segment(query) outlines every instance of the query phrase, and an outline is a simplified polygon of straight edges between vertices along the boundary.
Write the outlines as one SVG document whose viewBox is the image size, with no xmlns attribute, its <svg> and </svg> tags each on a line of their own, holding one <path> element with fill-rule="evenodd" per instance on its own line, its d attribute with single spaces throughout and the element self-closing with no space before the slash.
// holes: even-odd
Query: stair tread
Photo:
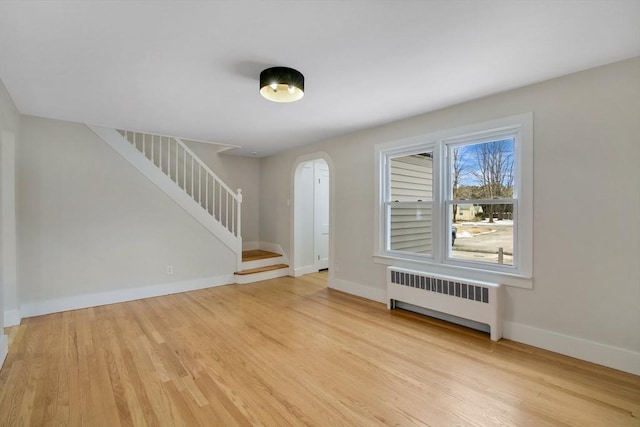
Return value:
<svg viewBox="0 0 640 427">
<path fill-rule="evenodd" d="M 278 264 L 274 265 L 270 265 L 270 266 L 254 268 L 240 271 L 235 273 L 237 275 L 244 275 L 258 273 L 275 270 L 284 268 L 288 268 L 289 266 L 285 264 Z"/>
<path fill-rule="evenodd" d="M 263 250 L 248 250 L 242 252 L 242 262 L 246 262 L 258 260 L 279 257 L 283 255 Z"/>
</svg>

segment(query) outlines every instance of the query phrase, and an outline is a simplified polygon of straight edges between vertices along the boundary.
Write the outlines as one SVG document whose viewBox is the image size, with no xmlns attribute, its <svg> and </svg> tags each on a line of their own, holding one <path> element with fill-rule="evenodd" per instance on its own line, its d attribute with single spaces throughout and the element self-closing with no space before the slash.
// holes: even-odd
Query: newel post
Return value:
<svg viewBox="0 0 640 427">
<path fill-rule="evenodd" d="M 241 239 L 241 206 L 243 199 L 242 191 L 241 189 L 237 189 L 237 237 Z"/>
<path fill-rule="evenodd" d="M 242 270 L 241 269 L 242 263 L 242 246 L 241 223 L 241 206 L 243 198 L 242 191 L 239 187 L 237 190 L 237 217 L 236 221 L 237 227 L 237 232 L 236 236 L 238 243 L 238 271 Z"/>
</svg>

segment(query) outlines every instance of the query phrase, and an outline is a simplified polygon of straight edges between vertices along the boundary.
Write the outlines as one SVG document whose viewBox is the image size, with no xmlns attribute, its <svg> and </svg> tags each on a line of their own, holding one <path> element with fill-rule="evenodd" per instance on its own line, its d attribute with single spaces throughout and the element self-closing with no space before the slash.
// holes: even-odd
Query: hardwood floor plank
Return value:
<svg viewBox="0 0 640 427">
<path fill-rule="evenodd" d="M 92 399 L 94 394 L 91 391 L 89 359 L 90 349 L 93 345 L 92 336 L 90 332 L 91 320 L 92 316 L 90 315 L 89 310 L 79 310 L 74 311 L 75 317 L 74 321 L 76 329 L 76 344 L 77 362 L 76 371 L 78 378 L 78 385 L 80 389 L 79 400 L 73 410 L 80 419 L 79 425 L 87 425 L 89 415 L 94 406 Z"/>
<path fill-rule="evenodd" d="M 14 385 L 10 391 L 6 388 L 0 400 L 0 425 L 5 426 L 17 425 L 21 422 L 27 425 L 29 421 L 28 419 L 19 419 L 22 417 L 21 410 L 22 406 L 26 406 L 24 397 L 26 390 L 25 384 L 29 382 L 26 365 L 24 361 L 20 360 L 13 363 L 8 370 L 10 374 L 5 378 Z"/>
<path fill-rule="evenodd" d="M 142 388 L 137 390 L 139 394 L 146 394 L 150 407 L 146 410 L 154 414 L 146 417 L 148 425 L 163 425 L 162 420 L 172 420 L 172 413 L 174 413 L 173 405 L 170 398 L 162 388 L 162 384 L 170 380 L 168 377 L 164 378 L 157 370 L 150 357 L 148 351 L 148 345 L 146 345 L 146 337 L 141 336 L 135 341 L 129 341 L 129 345 L 134 365 L 140 377 Z M 172 423 L 178 425 L 182 422 L 182 418 L 175 418 Z"/>
<path fill-rule="evenodd" d="M 41 367 L 35 371 L 41 371 L 42 375 L 37 374 L 37 387 L 33 402 L 31 418 L 31 425 L 54 425 L 56 421 L 56 411 L 57 395 L 59 388 L 60 355 L 61 351 L 60 338 L 58 334 L 61 329 L 62 313 L 52 314 L 53 322 L 47 322 L 42 318 L 37 318 L 36 323 L 39 327 L 32 330 L 37 333 L 27 342 L 27 351 L 35 357 L 26 360 L 33 363 L 30 367 L 37 365 Z M 32 339 L 38 345 L 37 349 L 32 349 Z M 30 375 L 33 375 L 30 368 Z"/>
<path fill-rule="evenodd" d="M 247 250 L 242 252 L 242 261 L 245 262 L 277 257 L 282 256 L 279 254 L 263 250 Z"/>
<path fill-rule="evenodd" d="M 639 377 L 506 340 L 492 342 L 486 334 L 402 310 L 388 311 L 384 305 L 326 288 L 326 272 L 295 278 L 286 277 L 249 285 L 230 285 L 174 295 L 26 319 L 18 328 L 12 328 L 9 354 L 0 373 L 0 426 L 28 425 L 191 426 L 279 426 L 294 425 L 349 426 L 417 425 L 510 426 L 640 426 L 640 381 Z"/>
<path fill-rule="evenodd" d="M 147 392 L 144 385 L 139 368 L 132 353 L 130 343 L 134 342 L 141 333 L 134 320 L 130 307 L 126 307 L 128 308 L 126 315 L 122 317 L 114 329 L 115 335 L 115 339 L 120 352 L 121 368 L 126 374 L 127 379 L 126 383 L 126 394 L 129 405 L 133 412 L 134 425 L 138 426 L 147 425 L 151 426 L 158 425 L 159 421 L 153 409 Z"/>
</svg>

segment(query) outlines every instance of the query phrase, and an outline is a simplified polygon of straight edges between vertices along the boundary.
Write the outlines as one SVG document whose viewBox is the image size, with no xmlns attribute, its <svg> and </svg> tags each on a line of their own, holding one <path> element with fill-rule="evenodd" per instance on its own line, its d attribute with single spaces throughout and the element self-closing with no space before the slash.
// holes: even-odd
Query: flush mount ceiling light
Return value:
<svg viewBox="0 0 640 427">
<path fill-rule="evenodd" d="M 260 92 L 263 97 L 271 101 L 283 103 L 294 102 L 300 100 L 304 95 L 304 76 L 298 71 L 294 69 L 286 67 L 273 67 L 263 70 L 260 74 Z"/>
</svg>

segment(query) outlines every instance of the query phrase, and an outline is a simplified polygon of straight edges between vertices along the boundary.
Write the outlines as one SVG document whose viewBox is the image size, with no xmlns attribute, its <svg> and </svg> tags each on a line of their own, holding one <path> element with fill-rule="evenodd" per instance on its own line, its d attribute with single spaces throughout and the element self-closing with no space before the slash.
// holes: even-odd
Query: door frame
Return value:
<svg viewBox="0 0 640 427">
<path fill-rule="evenodd" d="M 332 279 L 335 271 L 334 264 L 334 256 L 335 250 L 334 246 L 335 214 L 335 171 L 332 159 L 326 152 L 316 152 L 300 156 L 293 162 L 291 173 L 291 185 L 290 192 L 291 196 L 290 211 L 290 247 L 292 248 L 290 256 L 292 267 L 292 274 L 296 277 L 316 271 L 306 266 L 300 265 L 301 262 L 296 255 L 297 250 L 300 245 L 296 237 L 296 202 L 295 198 L 296 180 L 302 164 L 316 160 L 323 160 L 327 163 L 329 171 L 329 276 L 329 280 Z M 315 262 L 313 267 L 315 268 Z"/>
</svg>

